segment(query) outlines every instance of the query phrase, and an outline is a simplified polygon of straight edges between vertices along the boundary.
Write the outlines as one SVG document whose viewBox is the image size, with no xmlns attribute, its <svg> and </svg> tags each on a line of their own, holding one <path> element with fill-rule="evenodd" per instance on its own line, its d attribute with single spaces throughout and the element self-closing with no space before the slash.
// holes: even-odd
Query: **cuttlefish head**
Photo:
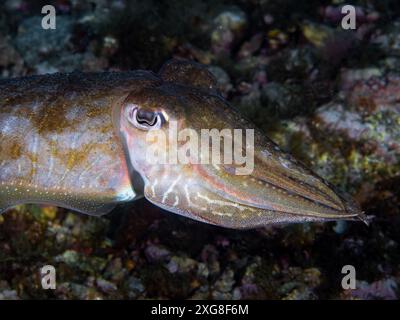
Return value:
<svg viewBox="0 0 400 320">
<path fill-rule="evenodd" d="M 151 202 L 166 210 L 208 223 L 233 228 L 253 228 L 275 223 L 282 223 L 335 220 L 367 220 L 355 202 L 348 196 L 339 192 L 288 154 L 284 152 L 223 99 L 215 88 L 215 79 L 204 66 L 183 60 L 171 60 L 159 72 L 160 83 L 140 88 L 131 93 L 122 104 L 119 114 L 119 129 L 126 148 L 128 162 L 143 181 L 144 196 Z"/>
</svg>

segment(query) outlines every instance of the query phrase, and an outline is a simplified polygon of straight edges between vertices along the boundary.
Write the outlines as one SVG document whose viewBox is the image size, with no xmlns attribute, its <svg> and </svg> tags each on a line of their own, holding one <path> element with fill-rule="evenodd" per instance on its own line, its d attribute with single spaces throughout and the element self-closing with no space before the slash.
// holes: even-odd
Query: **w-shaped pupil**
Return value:
<svg viewBox="0 0 400 320">
<path fill-rule="evenodd" d="M 136 119 L 138 123 L 142 124 L 146 124 L 150 126 L 154 126 L 157 120 L 157 117 L 155 113 L 141 110 L 137 110 Z"/>
</svg>

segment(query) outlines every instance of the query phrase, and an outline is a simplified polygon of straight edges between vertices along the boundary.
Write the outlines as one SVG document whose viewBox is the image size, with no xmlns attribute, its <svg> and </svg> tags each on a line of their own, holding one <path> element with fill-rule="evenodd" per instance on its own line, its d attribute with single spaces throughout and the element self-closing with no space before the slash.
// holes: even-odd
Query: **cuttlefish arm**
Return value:
<svg viewBox="0 0 400 320">
<path fill-rule="evenodd" d="M 294 216 L 288 219 L 294 221 L 307 217 L 314 220 L 345 219 L 352 219 L 363 216 L 354 201 L 348 199 L 290 155 L 284 152 L 275 144 L 236 112 L 227 112 L 231 107 L 224 102 L 220 97 L 214 96 L 196 105 L 196 109 L 204 116 L 209 116 L 212 127 L 219 128 L 241 128 L 244 133 L 246 129 L 254 128 L 254 167 L 251 173 L 242 175 L 234 174 L 238 167 L 233 164 L 224 164 L 214 165 L 210 164 L 193 166 L 193 170 L 201 177 L 198 181 L 204 181 L 204 187 L 232 202 L 252 207 L 258 209 L 258 222 L 260 226 L 270 219 L 277 219 L 270 214 L 274 212 L 281 218 L 283 213 Z M 207 103 L 214 105 L 212 112 L 208 112 Z M 239 220 L 235 223 L 239 226 L 243 220 Z M 196 119 L 194 113 L 191 118 Z M 264 209 L 265 217 L 261 213 Z M 244 148 L 243 154 L 247 153 Z"/>
</svg>

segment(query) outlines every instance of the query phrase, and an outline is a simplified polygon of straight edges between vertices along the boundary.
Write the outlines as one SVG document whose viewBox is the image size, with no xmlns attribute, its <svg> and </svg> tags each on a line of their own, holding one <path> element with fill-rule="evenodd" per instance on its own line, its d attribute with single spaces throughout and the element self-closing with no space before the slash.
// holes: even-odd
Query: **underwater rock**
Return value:
<svg viewBox="0 0 400 320">
<path fill-rule="evenodd" d="M 322 47 L 330 37 L 332 37 L 334 33 L 334 30 L 329 27 L 325 25 L 312 23 L 310 22 L 306 22 L 302 25 L 302 29 L 304 37 L 311 43 L 315 46 L 318 47 Z"/>
<path fill-rule="evenodd" d="M 385 76 L 380 78 L 372 77 L 365 81 L 359 81 L 354 84 L 351 90 L 347 91 L 347 103 L 331 103 L 319 109 L 317 112 L 314 120 L 319 129 L 342 137 L 348 141 L 354 141 L 359 145 L 358 150 L 361 163 L 359 165 L 364 166 L 369 164 L 372 166 L 385 163 L 387 174 L 395 174 L 395 168 L 399 166 L 400 152 L 400 131 L 398 128 L 400 121 L 400 108 L 397 102 L 400 97 L 399 95 L 400 81 L 398 77 Z M 376 171 L 364 167 L 362 170 Z"/>
<path fill-rule="evenodd" d="M 202 279 L 207 279 L 209 275 L 209 268 L 208 270 L 207 264 L 200 262 L 197 267 L 198 267 L 197 272 L 198 277 Z"/>
<path fill-rule="evenodd" d="M 23 20 L 18 29 L 18 33 L 14 40 L 15 46 L 27 65 L 34 70 L 35 74 L 40 74 L 60 72 L 71 72 L 75 70 L 87 71 L 103 69 L 107 66 L 107 62 L 106 58 L 97 58 L 91 50 L 86 51 L 78 50 L 73 43 L 74 39 L 74 29 L 78 24 L 70 16 L 60 15 L 57 18 L 57 29 L 48 31 L 41 28 L 41 21 L 42 17 L 38 16 L 29 17 Z M 88 49 L 95 49 L 90 47 Z"/>
<path fill-rule="evenodd" d="M 76 56 L 67 55 L 66 52 L 69 52 L 70 39 L 73 25 L 72 19 L 64 16 L 57 17 L 57 28 L 48 32 L 41 28 L 41 21 L 42 17 L 38 16 L 24 19 L 19 27 L 17 36 L 14 41 L 19 52 L 23 57 L 27 65 L 34 69 L 36 73 L 53 73 L 59 71 L 71 71 L 77 68 L 80 61 Z"/>
<path fill-rule="evenodd" d="M 4 3 L 4 9 L 8 11 L 13 13 L 26 11 L 27 3 L 27 1 L 23 0 L 5 0 Z"/>
<path fill-rule="evenodd" d="M 252 259 L 254 261 L 246 264 L 244 273 L 237 287 L 234 288 L 233 293 L 233 299 L 251 299 L 259 296 L 261 290 L 259 286 L 256 274 L 256 270 L 260 267 L 261 263 L 261 258 L 257 256 Z"/>
<path fill-rule="evenodd" d="M 316 295 L 313 290 L 320 285 L 321 281 L 321 273 L 317 268 L 313 268 L 302 270 L 299 268 L 291 267 L 284 271 L 285 277 L 289 280 L 284 283 L 279 289 L 279 293 L 282 295 L 284 300 L 304 300 L 315 299 Z"/>
<path fill-rule="evenodd" d="M 365 149 L 369 149 L 377 156 L 389 164 L 397 164 L 400 150 L 399 137 L 399 132 L 393 126 L 398 120 L 400 115 L 393 110 L 380 113 L 373 113 L 369 118 L 363 118 L 363 116 L 356 112 L 347 111 L 341 104 L 330 104 L 318 110 L 316 120 L 321 128 L 325 128 L 329 132 L 335 132 L 352 141 L 362 142 L 365 146 Z"/>
<path fill-rule="evenodd" d="M 354 86 L 354 85 L 360 81 L 365 81 L 373 77 L 379 77 L 383 76 L 383 72 L 384 71 L 379 68 L 375 67 L 369 67 L 371 68 L 353 69 L 342 69 L 340 75 L 340 86 L 342 90 L 342 91 L 346 91 L 351 90 Z"/>
<path fill-rule="evenodd" d="M 124 268 L 123 267 L 122 258 L 118 257 L 109 262 L 104 273 L 104 277 L 118 283 L 122 281 L 128 273 L 128 271 Z"/>
<path fill-rule="evenodd" d="M 145 249 L 145 255 L 149 262 L 154 262 L 165 261 L 170 259 L 170 252 L 165 248 L 156 245 L 150 244 Z"/>
<path fill-rule="evenodd" d="M 20 75 L 23 71 L 23 61 L 20 55 L 11 44 L 9 37 L 6 37 L 0 34 L 0 77 L 6 78 L 9 77 L 14 77 Z"/>
<path fill-rule="evenodd" d="M 372 76 L 366 79 L 362 79 L 358 81 L 354 81 L 353 85 L 347 85 L 351 87 L 351 91 L 347 92 L 350 105 L 350 107 L 356 108 L 360 111 L 363 111 L 363 115 L 371 115 L 375 112 L 390 110 L 399 110 L 399 105 L 400 95 L 399 91 L 400 85 L 400 78 L 398 75 L 388 74 L 390 75 Z"/>
<path fill-rule="evenodd" d="M 273 29 L 267 32 L 267 39 L 268 47 L 272 52 L 277 51 L 282 48 L 286 46 L 288 43 L 289 34 L 284 31 L 279 29 Z"/>
<path fill-rule="evenodd" d="M 241 47 L 238 53 L 238 58 L 244 58 L 248 57 L 252 55 L 258 50 L 259 50 L 264 39 L 264 35 L 262 33 L 258 33 L 253 36 L 252 36 L 250 40 L 244 43 Z"/>
<path fill-rule="evenodd" d="M 301 82 L 302 84 L 306 84 L 305 79 L 311 79 L 313 75 L 313 71 L 317 70 L 318 64 L 318 59 L 314 49 L 309 45 L 298 48 L 289 48 L 282 50 L 271 58 L 267 66 L 267 71 L 269 78 L 276 82 L 284 83 L 285 82 Z"/>
<path fill-rule="evenodd" d="M 201 253 L 201 260 L 207 264 L 207 267 L 209 275 L 213 277 L 219 274 L 220 271 L 219 254 L 218 250 L 212 245 L 206 245 L 203 249 Z"/>
<path fill-rule="evenodd" d="M 218 279 L 213 287 L 213 292 L 212 294 L 214 299 L 218 299 L 219 300 L 224 299 L 224 300 L 228 299 L 232 299 L 232 288 L 235 282 L 234 278 L 234 274 L 233 270 L 229 269 L 228 269 L 223 272 L 223 273 L 219 279 Z"/>
<path fill-rule="evenodd" d="M 267 108 L 269 114 L 274 115 L 278 118 L 288 118 L 303 112 L 306 104 L 305 98 L 303 94 L 303 87 L 298 85 L 283 85 L 279 83 L 275 82 L 268 82 L 262 89 L 261 96 L 261 100 L 265 108 Z"/>
<path fill-rule="evenodd" d="M 220 13 L 214 20 L 214 31 L 211 32 L 211 42 L 212 50 L 216 55 L 223 56 L 229 56 L 231 52 L 232 47 L 240 40 L 247 24 L 247 20 L 246 13 L 239 9 L 240 8 L 235 7 L 235 8 L 228 9 Z"/>
<path fill-rule="evenodd" d="M 337 234 L 342 234 L 347 230 L 348 224 L 346 221 L 337 221 L 334 226 L 333 229 Z"/>
<path fill-rule="evenodd" d="M 313 292 L 311 289 L 307 288 L 303 288 L 303 290 L 295 289 L 292 290 L 287 296 L 283 297 L 283 300 L 314 300 L 318 297 Z"/>
<path fill-rule="evenodd" d="M 166 266 L 169 272 L 172 273 L 178 272 L 183 273 L 187 273 L 191 271 L 196 267 L 197 263 L 195 260 L 185 257 L 173 256 Z"/>
<path fill-rule="evenodd" d="M 75 267 L 79 265 L 79 253 L 73 250 L 68 250 L 63 253 L 63 254 L 56 257 L 55 256 L 55 261 L 59 262 L 63 262 L 70 266 Z"/>
<path fill-rule="evenodd" d="M 396 293 L 398 288 L 396 279 L 392 278 L 387 278 L 389 279 L 384 279 L 369 283 L 365 281 L 357 281 L 356 288 L 355 290 L 348 290 L 348 293 L 344 294 L 345 298 L 349 296 L 352 298 L 367 300 L 376 299 L 391 300 L 395 300 L 398 298 Z"/>
<path fill-rule="evenodd" d="M 86 286 L 81 284 L 68 282 L 65 282 L 58 285 L 56 291 L 58 295 L 65 299 L 72 299 L 91 300 L 95 300 L 104 299 L 104 296 L 100 293 L 94 288 Z"/>
<path fill-rule="evenodd" d="M 16 290 L 12 290 L 6 281 L 2 280 L 0 280 L 0 300 L 18 300 L 20 299 L 18 295 Z"/>
<path fill-rule="evenodd" d="M 118 288 L 115 284 L 111 282 L 101 278 L 97 278 L 96 280 L 96 284 L 99 289 L 103 292 L 107 294 L 111 293 L 118 290 Z"/>
<path fill-rule="evenodd" d="M 384 51 L 386 55 L 398 57 L 400 53 L 400 21 L 394 21 L 387 30 L 383 31 L 384 30 L 377 31 L 373 36 L 371 42 L 372 44 L 376 44 L 380 49 Z"/>
<path fill-rule="evenodd" d="M 350 70 L 346 71 L 346 79 L 340 91 L 334 100 L 317 109 L 311 120 L 299 117 L 291 121 L 282 122 L 279 130 L 272 134 L 272 138 L 289 150 L 294 151 L 296 155 L 306 163 L 310 163 L 317 172 L 332 182 L 341 185 L 345 188 L 358 188 L 364 183 L 373 182 L 392 177 L 400 171 L 400 131 L 398 127 L 400 120 L 400 111 L 398 102 L 400 83 L 397 76 L 386 75 L 381 77 L 369 76 L 378 73 L 372 69 L 363 75 L 357 69 L 354 75 Z"/>
<path fill-rule="evenodd" d="M 368 35 L 371 27 L 358 28 L 357 30 L 344 30 L 340 28 L 335 29 L 325 25 L 307 22 L 302 25 L 303 35 L 313 46 L 316 50 L 316 52 L 321 59 L 326 62 L 335 67 L 339 67 L 340 63 L 351 55 L 352 50 L 360 44 L 360 41 Z"/>
<path fill-rule="evenodd" d="M 130 299 L 134 299 L 138 297 L 138 295 L 142 294 L 145 290 L 144 286 L 139 278 L 133 277 L 135 276 L 130 276 L 126 281 L 126 285 L 128 292 L 128 296 Z"/>
<path fill-rule="evenodd" d="M 20 298 L 18 296 L 16 291 L 14 290 L 2 290 L 4 291 L 0 291 L 0 300 L 19 300 Z"/>
</svg>

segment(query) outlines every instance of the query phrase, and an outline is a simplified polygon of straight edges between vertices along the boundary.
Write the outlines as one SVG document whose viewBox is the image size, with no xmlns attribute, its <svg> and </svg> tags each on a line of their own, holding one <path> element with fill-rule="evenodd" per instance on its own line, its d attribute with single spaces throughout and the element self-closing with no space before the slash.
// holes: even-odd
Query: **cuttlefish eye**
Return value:
<svg viewBox="0 0 400 320">
<path fill-rule="evenodd" d="M 159 111 L 147 110 L 138 106 L 138 105 L 133 104 L 129 105 L 126 112 L 129 122 L 137 128 L 143 130 L 149 130 L 160 129 L 165 122 L 165 118 L 163 114 Z"/>
</svg>

